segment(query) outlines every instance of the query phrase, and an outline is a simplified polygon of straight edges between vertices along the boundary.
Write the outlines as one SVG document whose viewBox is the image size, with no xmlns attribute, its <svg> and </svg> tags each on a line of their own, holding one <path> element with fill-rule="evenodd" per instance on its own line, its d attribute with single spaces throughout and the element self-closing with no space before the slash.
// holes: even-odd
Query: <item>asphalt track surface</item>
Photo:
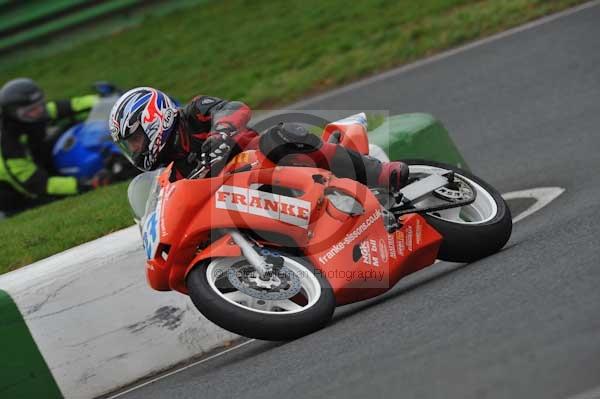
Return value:
<svg viewBox="0 0 600 399">
<path fill-rule="evenodd" d="M 569 398 L 585 392 L 597 391 L 600 383 L 600 141 L 600 4 L 446 57 L 369 80 L 301 104 L 304 108 L 388 109 L 393 113 L 427 111 L 444 121 L 473 171 L 504 192 L 544 186 L 560 186 L 567 191 L 543 210 L 516 224 L 508 247 L 500 253 L 469 265 L 442 263 L 401 281 L 393 290 L 380 298 L 338 309 L 332 324 L 323 330 L 292 342 L 276 343 L 257 341 L 125 394 L 122 398 L 355 398 L 376 397 L 435 398 Z"/>
</svg>

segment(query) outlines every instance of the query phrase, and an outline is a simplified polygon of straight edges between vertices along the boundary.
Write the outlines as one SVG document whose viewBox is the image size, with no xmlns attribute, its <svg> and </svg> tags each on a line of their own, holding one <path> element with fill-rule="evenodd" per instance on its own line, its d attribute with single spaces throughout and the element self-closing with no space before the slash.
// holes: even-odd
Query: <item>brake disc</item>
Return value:
<svg viewBox="0 0 600 399">
<path fill-rule="evenodd" d="M 433 195 L 441 199 L 452 202 L 463 202 L 472 200 L 475 196 L 475 192 L 471 185 L 465 181 L 455 176 L 454 178 L 454 182 L 447 186 L 436 189 L 433 193 Z"/>
<path fill-rule="evenodd" d="M 234 265 L 227 272 L 228 281 L 239 291 L 254 298 L 265 300 L 283 300 L 291 298 L 300 292 L 301 288 L 300 278 L 291 270 L 284 266 L 273 272 L 268 279 L 261 279 L 258 273 L 251 265 L 245 263 L 239 266 Z"/>
</svg>

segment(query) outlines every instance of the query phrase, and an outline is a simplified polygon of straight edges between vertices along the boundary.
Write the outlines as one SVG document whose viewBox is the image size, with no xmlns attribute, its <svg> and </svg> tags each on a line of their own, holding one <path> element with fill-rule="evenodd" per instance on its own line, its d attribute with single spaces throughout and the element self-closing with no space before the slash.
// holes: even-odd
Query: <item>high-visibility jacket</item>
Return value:
<svg viewBox="0 0 600 399">
<path fill-rule="evenodd" d="M 56 196 L 78 194 L 78 183 L 76 177 L 50 176 L 47 170 L 50 160 L 51 151 L 44 142 L 46 135 L 47 124 L 43 122 L 30 124 L 23 124 L 8 118 L 0 118 L 0 189 L 14 190 L 27 198 L 35 198 L 46 195 Z M 66 118 L 73 117 L 89 111 L 100 98 L 96 95 L 87 95 L 66 100 L 47 102 L 46 107 L 50 119 L 56 121 Z"/>
</svg>

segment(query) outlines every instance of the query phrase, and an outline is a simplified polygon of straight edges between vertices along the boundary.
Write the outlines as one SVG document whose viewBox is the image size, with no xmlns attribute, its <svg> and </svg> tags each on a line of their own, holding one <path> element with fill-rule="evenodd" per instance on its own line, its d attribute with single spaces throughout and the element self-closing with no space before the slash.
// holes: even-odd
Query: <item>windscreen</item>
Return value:
<svg viewBox="0 0 600 399">
<path fill-rule="evenodd" d="M 119 96 L 111 96 L 107 97 L 101 97 L 99 101 L 95 104 L 86 119 L 88 122 L 95 121 L 103 121 L 107 123 L 113 106 L 119 98 Z"/>
<path fill-rule="evenodd" d="M 129 203 L 136 221 L 140 222 L 148 212 L 152 212 L 156 205 L 160 191 L 160 186 L 157 177 L 163 172 L 164 168 L 161 168 L 154 171 L 142 173 L 134 178 L 129 185 L 128 190 L 128 197 Z"/>
</svg>

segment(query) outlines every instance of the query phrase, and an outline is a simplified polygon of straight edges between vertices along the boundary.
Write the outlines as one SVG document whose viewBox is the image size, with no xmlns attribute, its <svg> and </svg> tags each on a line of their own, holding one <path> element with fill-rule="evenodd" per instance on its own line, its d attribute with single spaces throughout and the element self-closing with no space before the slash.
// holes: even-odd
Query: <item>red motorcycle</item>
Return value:
<svg viewBox="0 0 600 399">
<path fill-rule="evenodd" d="M 139 221 L 147 258 L 147 279 L 155 290 L 175 290 L 188 295 L 200 312 L 217 325 L 243 336 L 269 340 L 284 340 L 296 338 L 322 328 L 329 322 L 336 307 L 374 297 L 387 291 L 403 277 L 430 265 L 438 259 L 456 262 L 470 262 L 494 253 L 501 249 L 509 239 L 512 227 L 510 211 L 499 193 L 491 186 L 470 173 L 450 165 L 427 161 L 409 160 L 410 172 L 409 184 L 397 193 L 367 187 L 353 180 L 338 178 L 326 170 L 307 167 L 277 166 L 258 151 L 246 151 L 235 157 L 216 178 L 204 178 L 208 169 L 201 165 L 189 178 L 171 182 L 171 168 L 138 176 L 129 187 L 130 202 Z M 368 141 L 365 125 L 360 114 L 350 118 L 350 122 L 326 127 L 323 138 L 368 154 Z"/>
</svg>

